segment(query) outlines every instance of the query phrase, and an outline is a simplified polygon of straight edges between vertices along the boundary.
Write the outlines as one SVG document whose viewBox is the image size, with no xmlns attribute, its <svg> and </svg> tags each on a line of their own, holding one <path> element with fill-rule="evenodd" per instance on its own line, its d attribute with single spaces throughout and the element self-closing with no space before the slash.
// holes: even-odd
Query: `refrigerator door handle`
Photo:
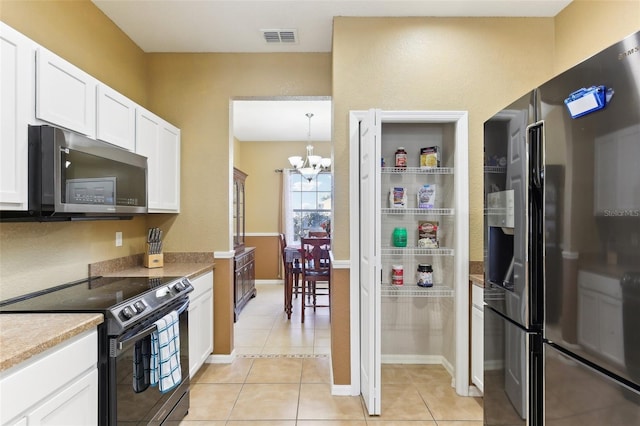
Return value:
<svg viewBox="0 0 640 426">
<path fill-rule="evenodd" d="M 527 127 L 527 135 L 529 140 L 530 150 L 530 160 L 529 158 L 530 167 L 531 181 L 536 189 L 540 191 L 543 189 L 544 171 L 544 122 L 540 121 L 532 124 Z"/>
<path fill-rule="evenodd" d="M 544 225 L 544 164 L 545 160 L 544 149 L 544 122 L 540 121 L 527 127 L 528 163 L 528 207 L 529 211 L 528 226 L 529 237 L 528 242 L 528 279 L 530 287 L 530 299 L 531 319 L 533 327 L 542 326 L 544 318 L 544 300 L 543 296 L 544 278 L 544 249 L 545 245 L 544 236 L 545 232 Z"/>
</svg>

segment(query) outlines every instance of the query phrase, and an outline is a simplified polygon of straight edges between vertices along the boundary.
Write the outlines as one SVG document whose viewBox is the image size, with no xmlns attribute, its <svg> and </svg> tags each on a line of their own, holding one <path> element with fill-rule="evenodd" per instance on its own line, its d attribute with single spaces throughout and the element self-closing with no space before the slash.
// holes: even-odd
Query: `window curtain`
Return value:
<svg viewBox="0 0 640 426">
<path fill-rule="evenodd" d="M 281 220 L 280 227 L 280 232 L 284 234 L 288 245 L 293 241 L 293 219 L 291 206 L 290 175 L 295 172 L 293 169 L 283 169 L 282 175 L 281 194 L 281 212 L 280 216 Z"/>
</svg>

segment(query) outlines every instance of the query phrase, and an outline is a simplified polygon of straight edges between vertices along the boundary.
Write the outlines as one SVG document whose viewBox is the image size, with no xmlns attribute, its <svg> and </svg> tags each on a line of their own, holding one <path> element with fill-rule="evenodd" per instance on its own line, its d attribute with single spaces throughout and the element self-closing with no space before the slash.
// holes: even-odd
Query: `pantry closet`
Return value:
<svg viewBox="0 0 640 426">
<path fill-rule="evenodd" d="M 469 391 L 468 348 L 468 167 L 467 113 L 457 111 L 392 111 L 370 110 L 351 113 L 351 142 L 352 170 L 356 170 L 357 178 L 352 176 L 351 195 L 360 202 L 352 205 L 352 229 L 358 229 L 358 235 L 352 238 L 352 254 L 358 253 L 359 267 L 352 275 L 352 295 L 359 303 L 358 329 L 351 329 L 359 335 L 359 369 L 356 376 L 370 414 L 380 414 L 380 364 L 442 364 L 451 375 L 457 394 L 467 396 Z"/>
</svg>

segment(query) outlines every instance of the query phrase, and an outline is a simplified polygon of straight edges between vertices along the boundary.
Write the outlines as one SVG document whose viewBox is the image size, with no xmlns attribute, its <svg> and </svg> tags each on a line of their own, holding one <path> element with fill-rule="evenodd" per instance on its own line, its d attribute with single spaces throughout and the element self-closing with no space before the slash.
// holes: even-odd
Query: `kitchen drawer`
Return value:
<svg viewBox="0 0 640 426">
<path fill-rule="evenodd" d="M 4 372 L 0 376 L 0 423 L 4 424 L 43 400 L 58 392 L 61 388 L 88 371 L 97 367 L 97 330 L 91 330 L 77 336 Z"/>
</svg>

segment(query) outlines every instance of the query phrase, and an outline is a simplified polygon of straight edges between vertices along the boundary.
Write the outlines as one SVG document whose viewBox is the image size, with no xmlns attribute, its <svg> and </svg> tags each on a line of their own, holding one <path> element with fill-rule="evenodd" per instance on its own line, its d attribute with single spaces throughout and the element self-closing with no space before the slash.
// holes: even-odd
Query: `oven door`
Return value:
<svg viewBox="0 0 640 426">
<path fill-rule="evenodd" d="M 189 303 L 187 299 L 166 308 L 151 318 L 128 330 L 123 335 L 110 339 L 109 380 L 108 404 L 109 408 L 109 425 L 158 424 L 171 420 L 180 421 L 187 413 L 189 406 L 188 314 L 187 309 Z M 175 309 L 179 313 L 181 384 L 167 392 L 161 393 L 157 386 L 149 386 L 148 369 L 146 381 L 142 376 L 144 365 L 148 367 L 149 351 L 142 348 L 148 347 L 152 332 L 156 330 L 154 322 Z"/>
</svg>

